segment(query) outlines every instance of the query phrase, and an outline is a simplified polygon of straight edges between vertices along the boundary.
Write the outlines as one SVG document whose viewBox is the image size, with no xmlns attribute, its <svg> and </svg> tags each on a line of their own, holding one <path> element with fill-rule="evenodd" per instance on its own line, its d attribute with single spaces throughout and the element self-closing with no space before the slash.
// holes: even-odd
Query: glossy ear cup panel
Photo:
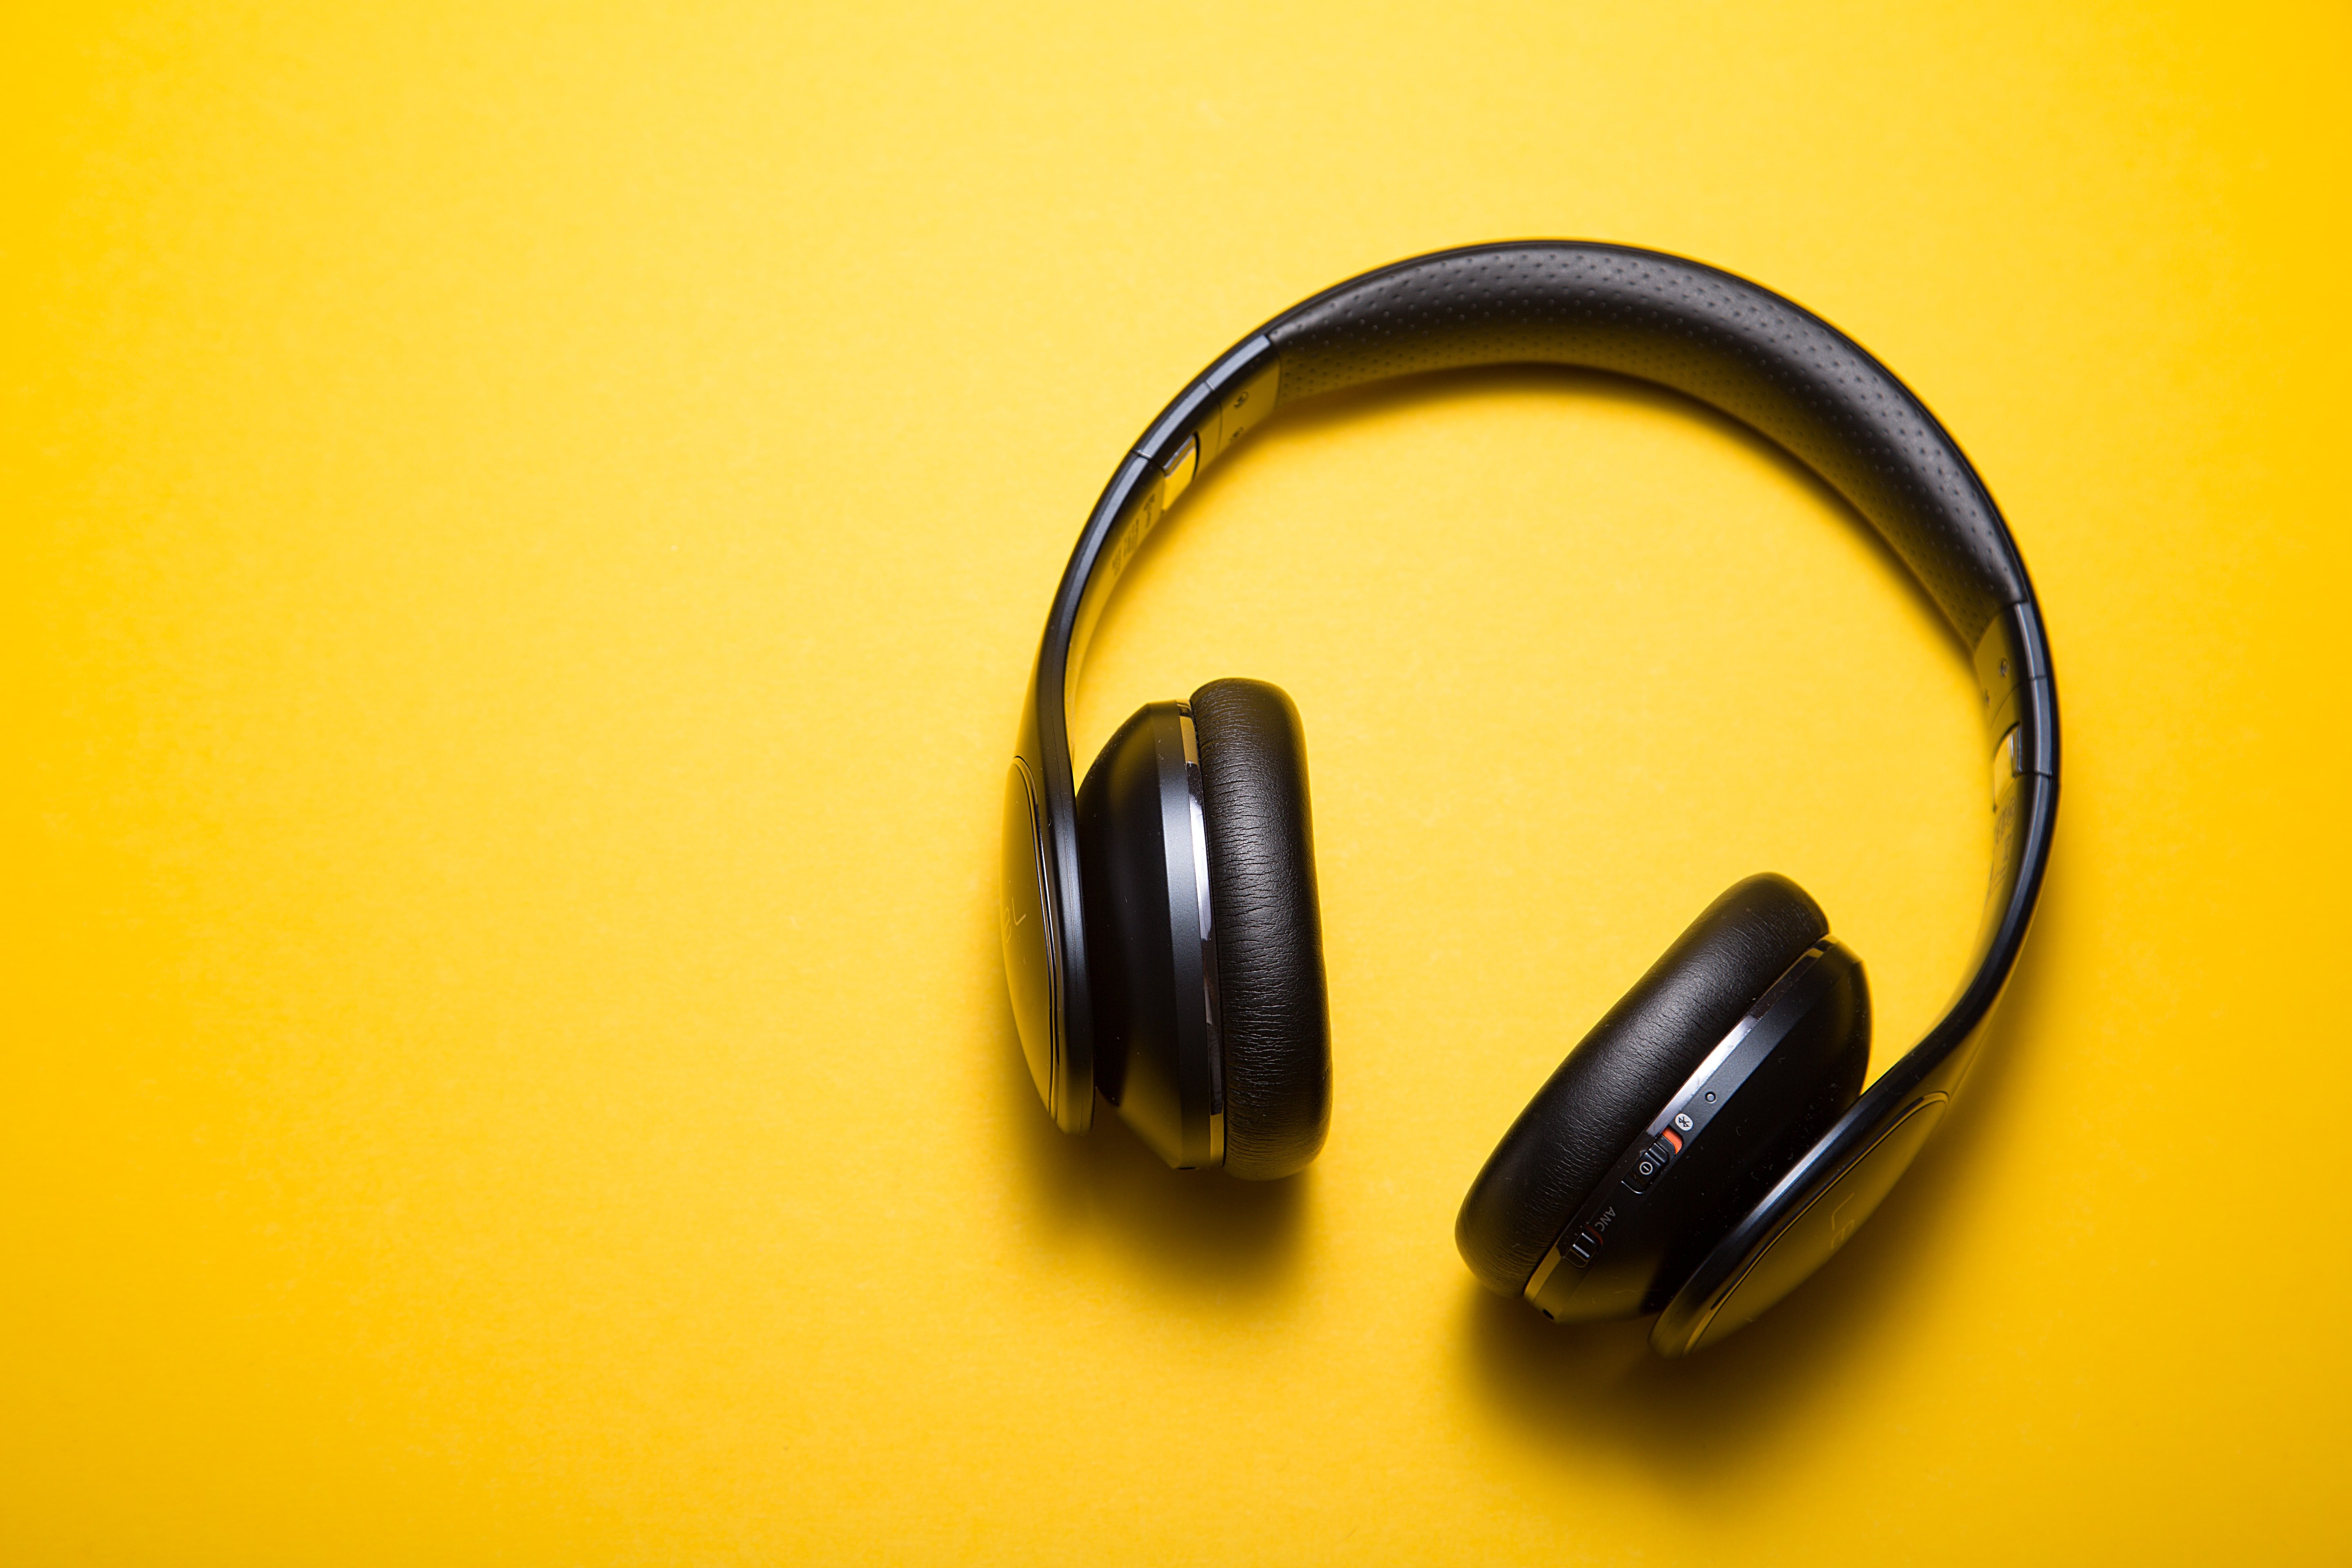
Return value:
<svg viewBox="0 0 2352 1568">
<path fill-rule="evenodd" d="M 1591 1321 L 1643 1315 L 1662 1309 L 1713 1247 L 1856 1099 L 1868 1062 L 1869 1009 L 1866 976 L 1859 959 L 1840 942 L 1824 937 L 1775 981 L 1688 1079 L 1655 1111 L 1569 1221 L 1524 1291 L 1533 1305 L 1558 1321 Z"/>
<path fill-rule="evenodd" d="M 1141 1139 L 1171 1167 L 1213 1163 L 1211 1028 L 1206 982 L 1210 974 L 1198 879 L 1200 840 L 1186 733 L 1190 721 L 1180 703 L 1154 703 L 1142 708 L 1117 731 L 1080 786 L 1077 815 L 1095 1021 L 1095 1086 Z"/>
<path fill-rule="evenodd" d="M 1221 679 L 1203 686 L 1192 698 L 1203 792 L 1224 1089 L 1224 1169 L 1237 1176 L 1262 1180 L 1289 1175 L 1312 1162 L 1327 1137 L 1330 1112 L 1328 1028 L 1303 730 L 1297 708 L 1279 688 L 1252 679 Z"/>
<path fill-rule="evenodd" d="M 1811 899 L 1788 879 L 1767 874 L 1739 882 L 1711 904 L 1570 1054 L 1516 1121 L 1473 1184 L 1456 1219 L 1456 1246 L 1479 1281 L 1501 1294 L 1518 1295 L 1562 1228 L 1646 1123 L 1773 983 L 1828 931 L 1828 921 Z"/>
</svg>

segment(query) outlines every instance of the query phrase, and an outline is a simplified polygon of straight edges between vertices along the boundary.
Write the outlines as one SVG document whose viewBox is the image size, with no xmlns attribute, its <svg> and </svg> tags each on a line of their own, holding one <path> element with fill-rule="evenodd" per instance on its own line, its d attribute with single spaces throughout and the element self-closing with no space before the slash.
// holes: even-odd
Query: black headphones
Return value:
<svg viewBox="0 0 2352 1568">
<path fill-rule="evenodd" d="M 1864 1090 L 1870 1014 L 1864 972 L 1809 895 L 1780 876 L 1750 877 L 1717 900 L 1569 1055 L 1507 1133 L 1471 1186 L 1455 1224 L 1459 1250 L 1481 1283 L 1566 1321 L 1656 1314 L 1652 1347 L 1675 1357 L 1727 1337 L 1801 1283 L 1868 1216 L 1940 1121 L 1962 1083 L 2023 942 L 2053 842 L 2059 738 L 2049 652 L 2031 584 L 2004 521 L 1969 461 L 1924 405 L 1867 352 L 1803 308 L 1738 277 L 1671 255 L 1597 243 L 1513 242 L 1438 252 L 1365 273 L 1281 313 L 1213 363 L 1154 420 L 1098 500 L 1056 591 L 1025 700 L 1005 801 L 1002 921 L 1008 984 L 1024 1052 L 1048 1111 L 1066 1132 L 1087 1131 L 1097 1090 L 1167 1163 L 1267 1179 L 1297 1173 L 1319 1152 L 1330 1120 L 1330 1060 L 1303 731 L 1289 697 L 1261 681 L 1216 679 L 1182 702 L 1149 703 L 1119 728 L 1080 785 L 1067 742 L 1070 702 L 1091 630 L 1133 553 L 1199 472 L 1277 407 L 1327 392 L 1430 370 L 1531 362 L 1594 368 L 1663 384 L 1743 421 L 1784 448 L 1848 499 L 1902 559 L 1973 652 L 1993 757 L 1996 859 L 1974 963 L 1937 1024 Z"/>
</svg>

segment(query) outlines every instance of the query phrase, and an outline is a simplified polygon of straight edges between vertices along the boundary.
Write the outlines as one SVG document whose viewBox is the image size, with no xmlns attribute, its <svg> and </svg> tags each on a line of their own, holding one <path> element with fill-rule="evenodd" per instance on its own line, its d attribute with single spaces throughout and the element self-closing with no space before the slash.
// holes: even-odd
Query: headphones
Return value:
<svg viewBox="0 0 2352 1568">
<path fill-rule="evenodd" d="M 1662 384 L 1752 426 L 1844 495 L 1904 562 L 1973 653 L 1991 754 L 1996 860 L 1968 975 L 1927 1036 L 1865 1089 L 1870 1013 L 1864 970 L 1805 891 L 1778 875 L 1750 877 L 1713 902 L 1570 1054 L 1513 1124 L 1470 1187 L 1455 1224 L 1457 1247 L 1480 1282 L 1567 1322 L 1655 1314 L 1651 1346 L 1672 1358 L 1727 1338 L 1796 1288 L 1865 1220 L 1932 1133 L 1964 1082 L 2025 938 L 2053 839 L 2059 731 L 2049 651 L 2031 584 L 2007 526 L 1967 458 L 1920 401 L 1859 345 L 1794 302 L 1724 271 L 1667 254 L 1604 244 L 1542 240 L 1437 251 L 1360 275 L 1278 314 L 1212 364 L 1154 419 L 1095 505 L 1056 591 L 1027 691 L 1005 796 L 1001 916 L 1007 979 L 1023 1051 L 1046 1110 L 1066 1132 L 1087 1132 L 1097 1092 L 1167 1164 L 1271 1180 L 1300 1171 L 1321 1149 L 1331 1115 L 1328 1036 L 1303 730 L 1289 697 L 1263 681 L 1214 679 L 1184 701 L 1148 703 L 1120 727 L 1079 784 L 1068 743 L 1071 701 L 1090 635 L 1123 568 L 1197 475 L 1278 407 L 1328 392 L 1431 370 L 1534 362 L 1597 369 Z"/>
</svg>

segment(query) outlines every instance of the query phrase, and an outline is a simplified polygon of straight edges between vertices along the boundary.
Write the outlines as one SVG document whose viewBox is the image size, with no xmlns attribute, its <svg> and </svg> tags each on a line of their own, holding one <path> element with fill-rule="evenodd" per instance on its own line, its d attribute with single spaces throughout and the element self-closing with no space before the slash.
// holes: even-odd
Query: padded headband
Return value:
<svg viewBox="0 0 2352 1568">
<path fill-rule="evenodd" d="M 1965 1051 L 2005 982 L 2031 915 L 2054 824 L 2057 729 L 2048 652 L 2027 574 L 2000 513 L 1964 455 L 1916 397 L 1864 349 L 1803 308 L 1729 273 L 1664 253 L 1582 242 L 1510 242 L 1434 253 L 1363 274 L 1287 310 L 1220 358 L 1166 407 L 1119 468 L 1091 514 L 1055 597 L 1024 711 L 1013 779 L 1028 795 L 1037 891 L 1029 906 L 1008 858 L 1007 932 L 1035 911 L 1041 941 L 1024 940 L 1012 982 L 1024 1051 L 1055 1121 L 1075 1132 L 1091 1121 L 1093 1028 L 1079 887 L 1068 713 L 1087 642 L 1115 583 L 1145 538 L 1199 472 L 1276 408 L 1322 393 L 1430 370 L 1534 362 L 1598 369 L 1654 382 L 1715 407 L 1772 439 L 1843 494 L 1894 548 L 1974 654 L 1990 731 L 2019 787 L 2001 791 L 1994 880 L 1973 972 L 1929 1037 L 1867 1092 L 1848 1122 L 1889 1089 L 1965 1070 Z M 1008 816 L 1008 857 L 1020 835 Z"/>
<path fill-rule="evenodd" d="M 1533 362 L 1605 370 L 1664 385 L 1728 414 L 1770 438 L 1843 494 L 1891 544 L 1970 647 L 1999 608 L 2028 597 L 2025 574 L 1993 504 L 1968 462 L 1931 414 L 1893 374 L 1836 329 L 1790 301 L 1728 274 L 1687 260 L 1612 246 L 1522 243 L 1475 247 L 1417 258 L 1352 279 L 1293 309 L 1265 330 L 1280 359 L 1279 405 L 1393 376 L 1443 369 Z"/>
</svg>

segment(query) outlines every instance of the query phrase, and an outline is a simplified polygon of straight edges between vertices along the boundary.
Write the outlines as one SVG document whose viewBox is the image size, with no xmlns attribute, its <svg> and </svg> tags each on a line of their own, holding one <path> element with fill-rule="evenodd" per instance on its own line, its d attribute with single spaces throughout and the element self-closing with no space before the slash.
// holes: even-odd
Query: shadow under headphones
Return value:
<svg viewBox="0 0 2352 1568">
<path fill-rule="evenodd" d="M 1331 1114 L 1328 1026 L 1303 731 L 1288 696 L 1261 681 L 1215 679 L 1183 702 L 1149 703 L 1118 729 L 1081 784 L 1073 775 L 1068 714 L 1089 634 L 1133 553 L 1199 472 L 1276 408 L 1327 392 L 1424 371 L 1529 362 L 1592 368 L 1660 384 L 1753 426 L 1833 486 L 1883 534 L 1973 652 L 1993 759 L 1995 865 L 1969 973 L 1926 1037 L 1864 1089 L 1870 1012 L 1864 970 L 1810 896 L 1783 877 L 1751 877 L 1717 899 L 1570 1053 L 1506 1134 L 1464 1199 L 1455 1240 L 1477 1279 L 1564 1322 L 1655 1314 L 1652 1347 L 1675 1357 L 1727 1337 L 1801 1284 L 1866 1218 L 1937 1127 L 1963 1082 L 2024 941 L 2053 842 L 2059 735 L 2049 652 L 2031 583 L 2003 520 L 1967 458 L 1918 399 L 1864 349 L 1797 304 L 1733 275 L 1672 255 L 1589 242 L 1514 242 L 1437 252 L 1365 273 L 1302 302 L 1248 335 L 1171 402 L 1120 465 L 1092 512 L 1056 591 L 1027 692 L 1005 802 L 1001 920 L 1008 983 L 1024 1054 L 1050 1114 L 1066 1132 L 1087 1131 L 1097 1091 L 1167 1163 L 1265 1180 L 1298 1172 L 1320 1151 Z"/>
</svg>

